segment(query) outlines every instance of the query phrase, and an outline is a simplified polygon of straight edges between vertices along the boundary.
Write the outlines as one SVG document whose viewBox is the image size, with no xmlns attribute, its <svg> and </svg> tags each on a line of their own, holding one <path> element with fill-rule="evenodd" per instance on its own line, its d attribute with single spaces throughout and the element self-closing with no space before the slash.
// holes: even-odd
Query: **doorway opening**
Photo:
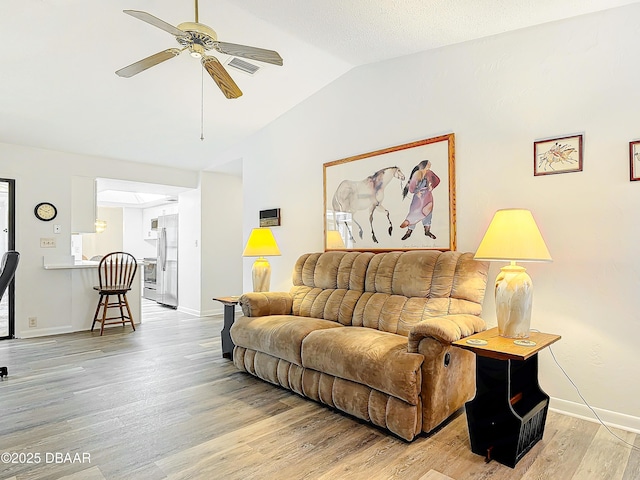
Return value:
<svg viewBox="0 0 640 480">
<path fill-rule="evenodd" d="M 0 258 L 5 252 L 15 249 L 15 180 L 0 178 Z M 0 340 L 14 338 L 15 332 L 15 290 L 14 286 L 15 282 L 12 282 L 7 290 L 0 303 Z"/>
<path fill-rule="evenodd" d="M 122 250 L 132 254 L 137 259 L 142 296 L 141 300 L 142 322 L 152 320 L 165 311 L 174 312 L 178 305 L 178 264 L 177 260 L 179 203 L 180 194 L 190 191 L 191 188 L 103 178 L 98 178 L 96 182 L 97 204 L 97 216 L 106 226 L 101 233 L 83 235 L 82 255 L 87 257 L 103 255 L 106 250 Z"/>
</svg>

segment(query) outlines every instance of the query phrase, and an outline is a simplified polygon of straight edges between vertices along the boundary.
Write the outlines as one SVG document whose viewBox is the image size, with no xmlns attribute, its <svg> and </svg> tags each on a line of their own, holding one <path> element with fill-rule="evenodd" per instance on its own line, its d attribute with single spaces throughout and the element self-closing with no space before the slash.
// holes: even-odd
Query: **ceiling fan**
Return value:
<svg viewBox="0 0 640 480">
<path fill-rule="evenodd" d="M 189 50 L 191 57 L 200 58 L 203 68 L 207 71 L 226 97 L 230 99 L 240 97 L 242 92 L 227 71 L 216 57 L 206 54 L 207 51 L 212 50 L 225 54 L 282 66 L 284 61 L 276 51 L 218 41 L 216 32 L 208 26 L 198 22 L 198 0 L 195 0 L 195 22 L 184 22 L 175 27 L 146 12 L 134 10 L 124 10 L 123 12 L 169 33 L 173 35 L 182 48 L 171 48 L 164 50 L 118 70 L 114 72 L 119 76 L 128 78 L 158 64 L 175 57 L 185 50 Z"/>
</svg>

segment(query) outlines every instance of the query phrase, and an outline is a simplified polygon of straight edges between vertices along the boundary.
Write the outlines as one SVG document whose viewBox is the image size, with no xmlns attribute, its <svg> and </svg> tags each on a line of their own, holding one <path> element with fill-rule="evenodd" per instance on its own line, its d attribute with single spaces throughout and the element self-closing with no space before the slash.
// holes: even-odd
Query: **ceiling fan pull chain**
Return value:
<svg viewBox="0 0 640 480">
<path fill-rule="evenodd" d="M 204 118 L 204 69 L 201 69 L 201 136 L 200 138 L 202 142 L 204 139 L 204 130 L 203 126 Z"/>
</svg>

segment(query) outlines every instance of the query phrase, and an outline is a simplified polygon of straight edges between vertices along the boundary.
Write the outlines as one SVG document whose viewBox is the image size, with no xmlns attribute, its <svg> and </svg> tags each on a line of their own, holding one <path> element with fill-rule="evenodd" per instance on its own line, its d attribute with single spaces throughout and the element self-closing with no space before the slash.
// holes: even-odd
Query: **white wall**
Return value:
<svg viewBox="0 0 640 480">
<path fill-rule="evenodd" d="M 179 289 L 178 293 L 179 303 L 179 310 L 196 315 L 201 314 L 201 275 L 202 269 L 201 264 L 202 260 L 201 247 L 201 188 L 198 184 L 198 188 L 179 195 L 179 238 L 178 279 Z"/>
<path fill-rule="evenodd" d="M 139 208 L 133 208 L 127 207 L 123 209 L 123 250 L 132 254 L 137 259 L 142 259 L 146 257 L 156 258 L 156 240 L 147 240 L 143 237 L 144 232 L 148 230 L 148 226 L 143 223 L 143 210 Z"/>
<path fill-rule="evenodd" d="M 100 233 L 84 234 L 82 236 L 83 256 L 87 259 L 97 256 L 103 256 L 110 252 L 123 251 L 123 208 L 119 207 L 97 207 L 97 219 L 107 222 L 105 231 Z"/>
<path fill-rule="evenodd" d="M 76 175 L 92 177 L 104 177 L 171 185 L 193 188 L 197 187 L 197 172 L 161 167 L 24 147 L 0 143 L 0 177 L 16 179 L 16 249 L 22 254 L 16 277 L 16 337 L 24 337 L 68 332 L 74 329 L 70 322 L 72 307 L 72 278 L 70 270 L 44 270 L 42 266 L 43 255 L 70 255 L 71 176 Z M 34 206 L 41 201 L 50 201 L 58 208 L 58 215 L 54 222 L 43 222 L 36 219 L 33 213 Z M 55 237 L 57 246 L 52 249 L 42 249 L 38 240 L 42 237 Z M 32 316 L 38 317 L 38 329 L 29 329 L 27 319 Z M 62 225 L 62 234 L 54 234 L 52 223 Z"/>
<path fill-rule="evenodd" d="M 474 251 L 496 209 L 521 206 L 533 210 L 555 263 L 526 265 L 536 287 L 532 327 L 564 337 L 552 349 L 585 396 L 607 420 L 640 431 L 640 382 L 636 381 L 639 352 L 635 333 L 640 325 L 640 257 L 636 254 L 640 231 L 636 213 L 640 198 L 640 183 L 629 181 L 628 142 L 640 137 L 637 107 L 640 102 L 640 41 L 640 5 L 634 5 L 483 39 L 354 69 L 239 146 L 218 157 L 223 160 L 243 159 L 244 240 L 256 223 L 259 209 L 281 207 L 282 226 L 273 230 L 283 254 L 272 258 L 272 290 L 289 290 L 291 269 L 297 257 L 304 252 L 323 250 L 323 163 L 449 132 L 456 133 L 457 214 L 458 250 Z M 533 177 L 533 140 L 576 133 L 585 134 L 584 172 Z M 545 349 L 540 355 L 542 386 L 555 399 L 552 405 L 577 414 L 590 415 Z M 482 315 L 491 327 L 496 323 L 490 286 Z M 245 259 L 243 267 L 244 290 L 251 290 L 251 259 Z M 498 272 L 500 264 L 491 266 L 490 283 Z"/>
<path fill-rule="evenodd" d="M 179 283 L 180 310 L 199 315 L 221 314 L 224 310 L 222 304 L 213 300 L 214 297 L 237 295 L 242 294 L 242 181 L 239 177 L 210 172 L 201 172 L 199 189 L 179 195 L 181 221 L 180 236 Z"/>
<path fill-rule="evenodd" d="M 223 313 L 223 306 L 218 302 L 212 301 L 213 297 L 239 295 L 243 293 L 242 269 L 242 253 L 243 249 L 242 226 L 243 201 L 242 178 L 209 172 L 202 172 L 201 182 L 202 202 L 202 308 L 203 314 Z M 224 198 L 224 202 L 219 201 Z"/>
</svg>

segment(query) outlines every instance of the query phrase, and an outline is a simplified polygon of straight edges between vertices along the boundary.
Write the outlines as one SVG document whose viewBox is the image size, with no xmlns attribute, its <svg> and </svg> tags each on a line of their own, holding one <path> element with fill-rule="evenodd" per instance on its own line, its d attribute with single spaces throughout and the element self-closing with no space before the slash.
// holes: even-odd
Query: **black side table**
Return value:
<svg viewBox="0 0 640 480">
<path fill-rule="evenodd" d="M 498 329 L 494 328 L 456 341 L 452 345 L 473 351 L 476 355 L 476 397 L 465 404 L 471 447 L 474 453 L 485 456 L 487 461 L 493 459 L 513 468 L 516 464 L 543 436 L 549 402 L 549 397 L 540 387 L 538 381 L 538 352 L 560 339 L 559 335 L 532 332 L 527 340 L 535 343 L 531 345 L 514 345 L 514 339 L 499 336 Z"/>
<path fill-rule="evenodd" d="M 230 329 L 234 322 L 235 316 L 235 307 L 239 301 L 240 296 L 229 296 L 227 297 L 214 297 L 213 300 L 223 303 L 224 307 L 224 324 L 221 333 L 222 355 L 224 358 L 233 359 L 233 353 L 234 345 L 230 335 Z"/>
</svg>

